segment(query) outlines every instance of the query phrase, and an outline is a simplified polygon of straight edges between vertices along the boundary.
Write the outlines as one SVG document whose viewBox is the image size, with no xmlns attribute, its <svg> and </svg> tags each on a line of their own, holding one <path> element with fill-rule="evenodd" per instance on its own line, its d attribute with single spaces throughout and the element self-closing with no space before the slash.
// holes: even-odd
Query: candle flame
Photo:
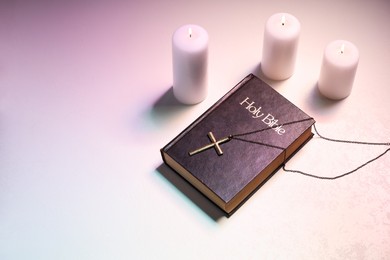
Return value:
<svg viewBox="0 0 390 260">
<path fill-rule="evenodd" d="M 283 15 L 281 18 L 281 22 L 282 26 L 284 26 L 286 21 L 286 17 Z"/>
<path fill-rule="evenodd" d="M 189 36 L 191 39 L 192 35 L 192 30 L 191 26 L 188 30 Z"/>
<path fill-rule="evenodd" d="M 341 54 L 343 54 L 345 50 L 345 45 L 344 42 L 341 46 L 340 51 Z"/>
</svg>

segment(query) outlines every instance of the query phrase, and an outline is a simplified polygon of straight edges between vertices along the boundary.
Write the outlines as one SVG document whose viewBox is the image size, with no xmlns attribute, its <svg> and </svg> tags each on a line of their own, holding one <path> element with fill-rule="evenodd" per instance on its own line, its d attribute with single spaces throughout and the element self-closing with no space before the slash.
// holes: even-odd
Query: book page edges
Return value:
<svg viewBox="0 0 390 260">
<path fill-rule="evenodd" d="M 230 213 L 232 211 L 248 198 L 250 194 L 254 192 L 261 184 L 283 164 L 308 141 L 312 138 L 313 134 L 310 127 L 302 133 L 286 150 L 286 156 L 284 151 L 277 156 L 267 167 L 254 178 L 251 182 L 226 204 L 226 212 Z"/>
<path fill-rule="evenodd" d="M 187 170 L 167 153 L 162 150 L 162 155 L 165 163 L 178 173 L 191 184 L 202 193 L 212 201 L 218 206 L 226 212 L 226 206 L 227 204 L 223 200 L 204 184 L 200 181 Z"/>
<path fill-rule="evenodd" d="M 278 167 L 279 167 L 287 160 L 307 142 L 313 135 L 311 131 L 311 127 L 310 127 L 302 133 L 286 150 L 286 158 L 284 151 L 279 154 L 263 171 L 256 175 L 256 177 L 243 189 L 238 193 L 227 203 L 223 200 L 216 194 L 204 184 L 200 181 L 162 149 L 161 152 L 165 163 L 178 173 L 191 184 L 207 197 L 228 214 L 230 213 L 249 197 L 249 195 L 255 191 L 271 174 L 275 172 Z"/>
</svg>

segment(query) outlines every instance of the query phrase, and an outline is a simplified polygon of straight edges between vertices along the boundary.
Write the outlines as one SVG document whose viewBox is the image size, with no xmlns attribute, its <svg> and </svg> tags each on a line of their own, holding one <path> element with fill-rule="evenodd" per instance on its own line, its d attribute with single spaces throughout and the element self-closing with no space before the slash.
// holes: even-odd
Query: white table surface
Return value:
<svg viewBox="0 0 390 260">
<path fill-rule="evenodd" d="M 319 131 L 328 137 L 374 141 L 390 141 L 390 33 L 389 26 L 390 2 L 386 0 L 268 1 L 50 1 L 0 1 L 0 259 L 370 259 L 390 259 L 390 153 L 351 175 L 335 181 L 318 180 L 280 170 L 246 203 L 229 218 L 161 162 L 160 149 L 245 76 L 252 72 L 264 79 L 279 92 L 316 119 Z M 176 28 L 187 23 L 195 23 L 205 27 L 210 36 L 209 55 L 209 94 L 206 100 L 195 106 L 179 105 L 172 96 L 171 36 Z M 301 21 L 302 28 L 295 74 L 287 80 L 276 82 L 264 78 L 258 70 L 261 61 L 264 23 L 269 16 L 280 11 L 292 13 Z M 352 94 L 340 102 L 329 101 L 319 95 L 316 86 L 325 45 L 334 39 L 346 39 L 356 44 L 360 52 L 360 61 Z M 288 164 L 288 168 L 295 168 L 326 176 L 331 176 L 351 169 L 382 152 L 389 147 L 370 147 L 329 143 L 314 137 Z"/>
</svg>

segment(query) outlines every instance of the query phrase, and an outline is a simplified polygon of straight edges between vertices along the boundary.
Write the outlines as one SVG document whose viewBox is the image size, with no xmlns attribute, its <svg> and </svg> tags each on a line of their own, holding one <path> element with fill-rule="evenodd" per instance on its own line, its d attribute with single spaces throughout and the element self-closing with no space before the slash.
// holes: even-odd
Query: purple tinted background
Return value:
<svg viewBox="0 0 390 260">
<path fill-rule="evenodd" d="M 390 257 L 390 158 L 386 156 L 348 177 L 334 182 L 320 181 L 280 171 L 249 200 L 236 214 L 228 218 L 162 164 L 159 150 L 220 97 L 250 72 L 262 77 L 260 70 L 264 23 L 269 16 L 280 11 L 292 13 L 301 21 L 302 28 L 295 74 L 288 80 L 277 82 L 265 79 L 274 88 L 317 120 L 321 133 L 330 137 L 376 141 L 389 141 L 390 129 L 389 99 L 390 31 L 387 26 L 390 3 L 384 0 L 330 1 L 192 1 L 4 1 L 0 1 L 0 259 L 257 259 L 261 258 L 298 259 L 364 259 L 381 259 Z M 209 72 L 209 97 L 197 106 L 181 106 L 172 97 L 171 36 L 176 28 L 187 23 L 196 23 L 207 29 L 210 37 Z M 331 102 L 321 97 L 316 89 L 323 51 L 327 43 L 340 38 L 353 42 L 359 49 L 361 57 L 351 97 L 338 102 Z M 346 171 L 382 152 L 384 147 L 360 147 L 331 144 L 314 138 L 287 166 L 324 175 L 331 175 Z"/>
</svg>

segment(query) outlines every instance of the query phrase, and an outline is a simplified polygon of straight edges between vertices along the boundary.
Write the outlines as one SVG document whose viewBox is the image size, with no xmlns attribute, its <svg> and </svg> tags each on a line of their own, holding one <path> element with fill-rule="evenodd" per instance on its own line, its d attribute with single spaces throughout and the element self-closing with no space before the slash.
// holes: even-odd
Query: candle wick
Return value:
<svg viewBox="0 0 390 260">
<path fill-rule="evenodd" d="M 345 45 L 346 44 L 342 44 L 340 51 L 341 55 L 342 54 L 344 53 Z"/>
<path fill-rule="evenodd" d="M 192 28 L 189 28 L 188 31 L 190 39 L 191 37 L 192 39 Z"/>
<path fill-rule="evenodd" d="M 283 27 L 284 26 L 286 21 L 286 19 L 284 15 L 283 15 L 281 19 L 281 23 Z"/>
</svg>

